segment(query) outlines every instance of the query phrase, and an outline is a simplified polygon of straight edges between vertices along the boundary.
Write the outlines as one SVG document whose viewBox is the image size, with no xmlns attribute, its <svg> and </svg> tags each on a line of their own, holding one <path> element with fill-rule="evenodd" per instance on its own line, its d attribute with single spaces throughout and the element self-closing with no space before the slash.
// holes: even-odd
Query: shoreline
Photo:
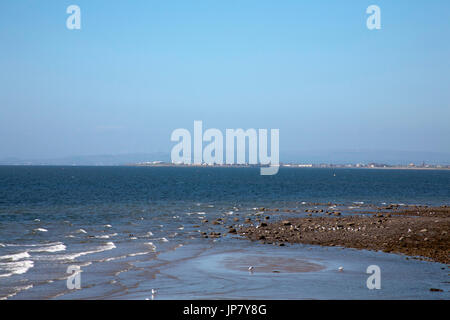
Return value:
<svg viewBox="0 0 450 320">
<path fill-rule="evenodd" d="M 82 167 L 116 167 L 143 168 L 143 167 L 150 168 L 241 168 L 259 168 L 266 167 L 268 166 L 254 165 L 208 165 L 166 164 L 131 164 L 127 163 L 117 164 L 58 164 L 36 163 L 30 163 L 24 164 L 20 163 L 16 164 L 10 163 L 12 164 L 0 164 L 0 167 Z M 450 170 L 450 166 L 438 167 L 408 167 L 404 166 L 378 167 L 347 167 L 338 165 L 334 166 L 323 166 L 304 167 L 285 165 L 281 164 L 278 168 L 289 169 L 326 169 L 339 170 L 343 169 L 362 170 L 405 170 L 446 171 Z"/>
<path fill-rule="evenodd" d="M 287 243 L 297 243 L 327 246 L 338 246 L 391 253 L 404 254 L 412 258 L 438 262 L 450 265 L 450 208 L 446 206 L 440 207 L 419 207 L 407 208 L 401 211 L 380 211 L 376 213 L 362 213 L 358 215 L 350 215 L 335 217 L 298 217 L 286 218 L 281 221 L 271 222 L 261 222 L 256 225 L 243 226 L 238 229 L 237 233 L 247 239 L 267 244 L 273 244 L 283 246 Z"/>
<path fill-rule="evenodd" d="M 450 170 L 450 168 L 446 164 L 442 167 L 418 167 L 400 166 L 378 167 L 370 167 L 366 166 L 362 167 L 350 166 L 352 167 L 347 167 L 343 165 L 334 165 L 324 166 L 314 165 L 310 167 L 305 167 L 294 165 L 279 164 L 279 168 L 298 169 L 352 169 L 359 170 L 363 169 L 378 170 Z M 160 164 L 129 164 L 117 165 L 117 166 L 140 167 L 177 167 L 184 168 L 188 167 L 197 168 L 255 168 L 266 167 L 268 166 L 258 165 L 232 164 L 214 165 L 190 164 L 178 164 L 162 163 Z"/>
</svg>

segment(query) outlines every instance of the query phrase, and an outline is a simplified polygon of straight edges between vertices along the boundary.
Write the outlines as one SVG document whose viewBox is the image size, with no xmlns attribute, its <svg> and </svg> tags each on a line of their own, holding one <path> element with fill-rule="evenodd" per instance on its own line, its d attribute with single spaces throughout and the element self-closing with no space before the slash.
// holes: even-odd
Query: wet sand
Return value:
<svg viewBox="0 0 450 320">
<path fill-rule="evenodd" d="M 372 250 L 404 254 L 419 259 L 426 259 L 447 264 L 450 264 L 450 208 L 445 206 L 439 207 L 412 206 L 405 208 L 389 207 L 377 208 L 377 213 L 370 213 L 347 216 L 334 215 L 321 217 L 300 217 L 287 218 L 281 221 L 271 222 L 261 222 L 256 225 L 244 226 L 238 229 L 237 233 L 251 240 L 258 241 L 268 244 L 300 243 L 327 246 L 339 246 L 351 248 Z"/>
<path fill-rule="evenodd" d="M 201 241 L 196 245 L 184 246 L 170 253 L 161 254 L 158 259 L 166 261 L 159 275 L 154 279 L 140 284 L 138 288 L 126 291 L 126 298 L 139 299 L 148 297 L 152 287 L 158 291 L 154 299 L 449 299 L 448 271 L 442 269 L 445 265 L 426 261 L 406 260 L 402 256 L 380 252 L 305 245 L 273 246 L 238 239 L 233 236 L 226 241 L 219 239 Z M 365 284 L 369 275 L 366 272 L 367 267 L 373 264 L 379 265 L 382 271 L 382 290 L 369 290 Z M 433 292 L 429 288 L 437 288 L 443 291 Z M 252 271 L 248 270 L 250 266 L 254 267 Z"/>
<path fill-rule="evenodd" d="M 223 262 L 225 268 L 248 272 L 264 272 L 281 273 L 316 272 L 325 269 L 324 266 L 301 259 L 282 257 L 270 257 L 262 255 L 247 255 L 244 257 L 240 256 L 236 257 L 227 257 Z"/>
</svg>

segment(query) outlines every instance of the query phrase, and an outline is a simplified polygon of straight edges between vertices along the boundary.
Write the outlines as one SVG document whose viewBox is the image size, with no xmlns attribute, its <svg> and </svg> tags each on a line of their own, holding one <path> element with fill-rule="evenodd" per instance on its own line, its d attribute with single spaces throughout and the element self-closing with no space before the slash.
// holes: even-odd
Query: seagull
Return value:
<svg viewBox="0 0 450 320">
<path fill-rule="evenodd" d="M 154 289 L 151 290 L 152 295 L 155 295 L 157 291 Z"/>
<path fill-rule="evenodd" d="M 249 266 L 248 269 L 251 273 L 252 272 L 254 268 L 252 267 L 254 266 Z"/>
<path fill-rule="evenodd" d="M 341 272 L 345 269 L 341 266 L 338 268 L 339 272 Z"/>
</svg>

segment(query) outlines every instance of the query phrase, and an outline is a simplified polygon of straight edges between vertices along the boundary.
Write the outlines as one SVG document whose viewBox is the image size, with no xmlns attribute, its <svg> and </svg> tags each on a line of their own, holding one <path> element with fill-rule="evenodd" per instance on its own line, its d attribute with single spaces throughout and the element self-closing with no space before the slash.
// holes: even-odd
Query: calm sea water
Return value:
<svg viewBox="0 0 450 320">
<path fill-rule="evenodd" d="M 362 211 L 367 205 L 400 204 L 420 204 L 435 205 L 450 204 L 450 171 L 428 170 L 300 169 L 282 167 L 276 176 L 259 176 L 259 169 L 246 168 L 100 167 L 46 167 L 0 166 L 0 298 L 171 298 L 287 298 L 436 298 L 428 292 L 429 286 L 448 286 L 448 277 L 440 264 L 408 260 L 397 255 L 333 248 L 325 248 L 296 245 L 281 248 L 256 244 L 231 236 L 215 239 L 203 239 L 199 233 L 222 228 L 203 224 L 202 219 L 254 217 L 258 207 L 287 209 L 307 207 L 314 203 L 337 203 L 350 214 L 355 205 Z M 294 279 L 291 273 L 249 275 L 246 271 L 227 269 L 222 262 L 237 259 L 236 263 L 245 263 L 245 258 L 255 254 L 273 257 L 289 256 L 295 265 L 307 261 L 321 266 L 320 271 L 296 273 Z M 391 285 L 375 293 L 365 287 L 365 267 L 375 261 L 385 264 L 390 271 Z M 66 283 L 68 266 L 79 266 L 82 270 L 82 290 L 68 290 Z M 336 266 L 345 266 L 345 270 L 354 270 L 335 277 Z M 157 289 L 157 294 L 151 297 L 151 289 Z M 448 298 L 448 290 L 443 294 Z"/>
</svg>

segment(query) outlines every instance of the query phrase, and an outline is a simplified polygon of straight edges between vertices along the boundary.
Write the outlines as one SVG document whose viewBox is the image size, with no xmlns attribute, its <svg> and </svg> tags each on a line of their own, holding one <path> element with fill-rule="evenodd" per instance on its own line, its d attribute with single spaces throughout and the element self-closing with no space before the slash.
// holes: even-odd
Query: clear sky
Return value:
<svg viewBox="0 0 450 320">
<path fill-rule="evenodd" d="M 0 4 L 0 157 L 60 157 L 74 155 L 169 152 L 174 144 L 169 137 L 175 128 L 192 129 L 194 120 L 203 120 L 204 128 L 280 128 L 280 152 L 302 150 L 389 150 L 450 152 L 450 0 L 410 1 L 263 0 L 104 1 L 98 0 L 44 1 L 2 0 Z M 381 30 L 367 30 L 365 9 L 373 3 L 381 8 Z M 71 3 L 81 7 L 81 30 L 68 30 L 66 9 Z"/>
</svg>

